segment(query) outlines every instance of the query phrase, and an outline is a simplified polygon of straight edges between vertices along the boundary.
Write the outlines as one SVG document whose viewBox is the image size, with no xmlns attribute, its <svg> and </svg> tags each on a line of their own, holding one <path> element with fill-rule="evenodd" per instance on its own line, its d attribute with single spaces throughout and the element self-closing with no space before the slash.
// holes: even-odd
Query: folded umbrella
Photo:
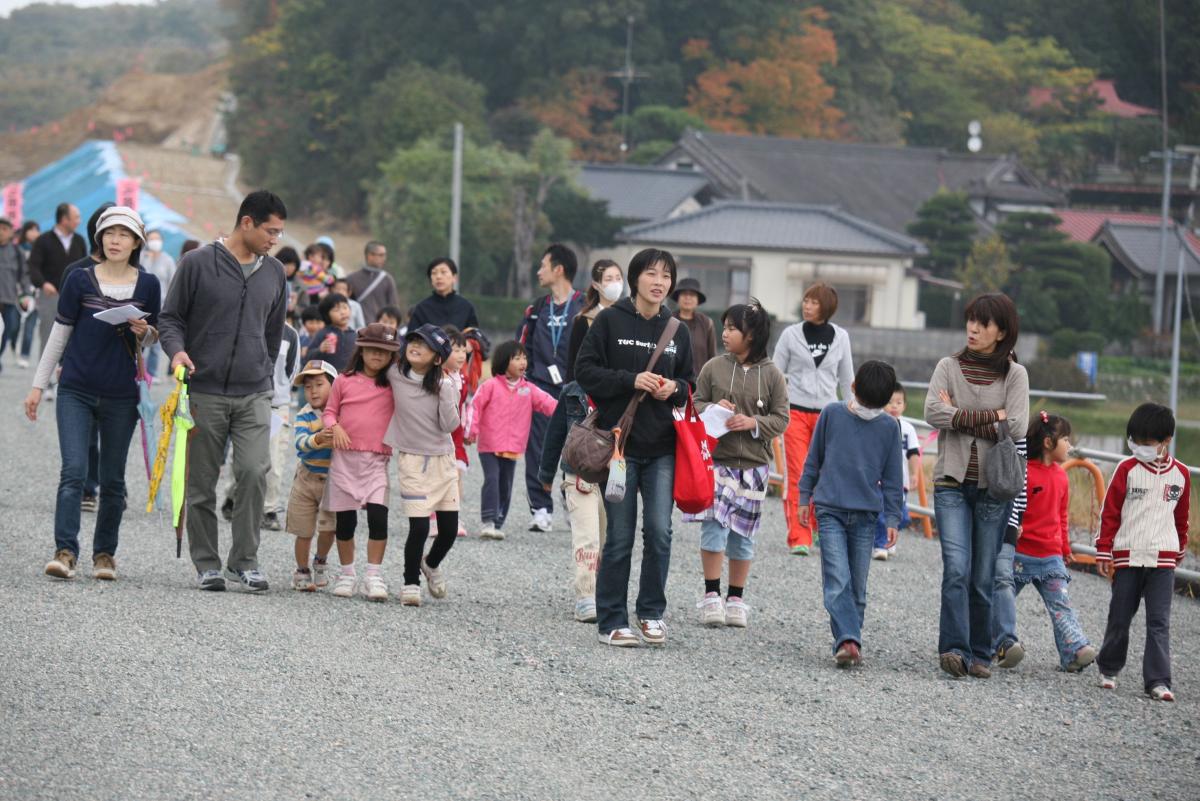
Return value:
<svg viewBox="0 0 1200 801">
<path fill-rule="evenodd" d="M 166 466 L 171 440 L 171 436 L 175 422 L 175 413 L 183 384 L 177 373 L 175 388 L 159 408 L 159 417 L 162 427 L 158 440 L 150 478 L 149 494 L 146 509 L 147 514 L 152 512 L 155 507 L 155 500 L 166 470 Z"/>
<path fill-rule="evenodd" d="M 151 457 L 149 443 L 155 439 L 156 408 L 150 397 L 151 376 L 145 370 L 144 363 L 139 354 L 139 373 L 136 381 L 139 393 L 138 410 L 140 423 L 142 448 L 148 481 L 151 477 L 153 461 Z"/>
<path fill-rule="evenodd" d="M 180 390 L 174 416 L 174 448 L 171 483 L 173 524 L 176 530 L 177 540 L 176 558 L 181 556 L 182 534 L 184 525 L 188 461 L 187 457 L 188 443 L 196 425 L 190 413 L 190 405 L 188 389 L 188 377 L 186 368 L 181 365 L 176 374 Z"/>
</svg>

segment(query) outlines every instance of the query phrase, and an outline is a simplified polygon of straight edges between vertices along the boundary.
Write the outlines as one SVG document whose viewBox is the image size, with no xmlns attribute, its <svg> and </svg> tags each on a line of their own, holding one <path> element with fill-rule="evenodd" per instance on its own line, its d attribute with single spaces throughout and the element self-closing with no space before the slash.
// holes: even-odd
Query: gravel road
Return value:
<svg viewBox="0 0 1200 801">
<path fill-rule="evenodd" d="M 0 441 L 5 442 L 0 528 L 8 579 L 0 584 L 0 799 L 427 798 L 764 798 L 915 799 L 957 797 L 1132 799 L 1200 799 L 1200 603 L 1177 597 L 1172 620 L 1176 704 L 1149 702 L 1140 691 L 1141 617 L 1136 620 L 1131 663 L 1116 693 L 1101 693 L 1094 667 L 1081 676 L 1058 673 L 1049 620 L 1032 590 L 1019 597 L 1020 630 L 1030 654 L 1018 670 L 981 680 L 951 681 L 936 668 L 939 545 L 906 532 L 895 560 L 872 566 L 862 669 L 844 672 L 833 668 L 817 559 L 788 556 L 780 503 L 771 501 L 746 599 L 753 607 L 749 630 L 699 627 L 694 604 L 701 592 L 697 526 L 676 522 L 666 647 L 625 651 L 598 646 L 594 627 L 572 622 L 569 534 L 560 510 L 553 533 L 530 533 L 522 491 L 503 542 L 461 539 L 447 559 L 451 597 L 414 608 L 290 592 L 291 538 L 264 531 L 260 556 L 274 587 L 264 596 L 199 593 L 189 561 L 176 559 L 170 526 L 140 511 L 147 492 L 140 452 L 129 457 L 130 502 L 118 555 L 120 580 L 56 582 L 41 575 L 53 549 L 52 524 L 58 460 L 52 404 L 35 426 L 18 414 L 31 375 L 6 358 L 0 380 Z M 1078 575 L 1071 591 L 1088 635 L 1100 639 L 1109 590 L 1099 577 Z M 394 591 L 399 589 L 401 548 L 393 544 L 384 566 Z M 477 510 L 480 473 L 469 474 L 468 510 Z M 90 529 L 83 538 L 83 563 L 90 566 Z"/>
</svg>

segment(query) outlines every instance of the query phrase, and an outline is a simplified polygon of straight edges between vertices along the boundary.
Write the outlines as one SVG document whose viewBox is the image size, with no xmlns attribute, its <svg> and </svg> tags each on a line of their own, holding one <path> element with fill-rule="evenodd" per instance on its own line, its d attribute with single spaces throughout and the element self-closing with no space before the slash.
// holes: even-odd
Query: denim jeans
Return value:
<svg viewBox="0 0 1200 801">
<path fill-rule="evenodd" d="M 1016 553 L 1013 565 L 1014 587 L 1014 599 L 1026 585 L 1033 584 L 1039 593 L 1050 617 L 1061 667 L 1065 669 L 1074 659 L 1078 651 L 1089 644 L 1070 602 L 1067 590 L 1071 577 L 1062 556 L 1039 558 Z"/>
<path fill-rule="evenodd" d="M 38 330 L 39 320 L 39 313 L 35 307 L 25 319 L 24 327 L 22 332 L 20 350 L 20 357 L 26 360 L 30 356 L 35 332 Z"/>
<path fill-rule="evenodd" d="M 104 398 L 61 386 L 55 406 L 62 464 L 55 511 L 55 549 L 67 549 L 79 555 L 80 504 L 87 476 L 90 444 L 97 433 L 100 441 L 99 486 L 100 500 L 93 541 L 93 555 L 103 553 L 115 556 L 119 529 L 125 507 L 125 470 L 128 451 L 138 417 L 136 399 Z"/>
<path fill-rule="evenodd" d="M 1003 542 L 996 559 L 993 592 L 992 633 L 993 653 L 998 653 L 1001 648 L 1018 641 L 1016 629 L 1016 594 L 1013 571 L 1015 552 L 1015 544 Z"/>
<path fill-rule="evenodd" d="M 702 520 L 700 544 L 701 550 L 716 553 L 725 553 L 728 559 L 734 560 L 751 561 L 754 556 L 754 542 L 749 538 L 734 532 L 722 525 L 713 518 Z"/>
<path fill-rule="evenodd" d="M 627 601 L 631 557 L 637 527 L 638 495 L 642 497 L 644 506 L 642 518 L 643 550 L 636 613 L 640 620 L 658 620 L 664 617 L 666 606 L 665 588 L 669 569 L 671 545 L 671 522 L 673 503 L 674 455 L 653 458 L 626 457 L 626 495 L 620 503 L 605 501 L 607 531 L 597 577 L 596 597 L 598 630 L 602 635 L 629 625 Z"/>
<path fill-rule="evenodd" d="M 992 656 L 992 603 L 995 567 L 1011 502 L 993 499 L 974 483 L 951 486 L 939 485 L 935 491 L 935 513 L 942 552 L 943 569 L 938 653 L 956 653 L 966 661 L 988 665 Z"/>
<path fill-rule="evenodd" d="M 478 454 L 484 475 L 484 482 L 481 493 L 481 520 L 485 523 L 492 522 L 497 529 L 502 529 L 509 512 L 516 464 L 515 460 L 500 457 L 493 453 L 482 452 Z"/>
<path fill-rule="evenodd" d="M 15 304 L 0 304 L 0 317 L 3 321 L 4 330 L 3 335 L 0 339 L 0 358 L 5 353 L 10 343 L 15 352 L 20 334 L 20 308 Z"/>
<path fill-rule="evenodd" d="M 826 507 L 817 507 L 816 516 L 821 539 L 821 562 L 824 605 L 830 617 L 834 652 L 843 642 L 852 641 L 861 645 L 867 593 L 867 582 L 878 514 L 873 512 L 855 511 Z"/>
<path fill-rule="evenodd" d="M 887 528 L 884 515 L 881 513 L 877 519 L 874 542 L 874 548 L 887 548 Z M 906 501 L 902 501 L 901 510 L 901 519 L 897 530 L 902 531 L 908 527 L 911 521 Z M 881 504 L 882 502 L 882 492 L 881 494 Z"/>
</svg>

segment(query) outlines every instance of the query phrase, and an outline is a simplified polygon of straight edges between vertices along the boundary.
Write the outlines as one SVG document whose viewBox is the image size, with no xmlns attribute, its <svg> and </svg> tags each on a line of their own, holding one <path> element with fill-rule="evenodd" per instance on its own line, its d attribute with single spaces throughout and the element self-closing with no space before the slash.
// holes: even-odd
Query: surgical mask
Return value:
<svg viewBox="0 0 1200 801">
<path fill-rule="evenodd" d="M 146 245 L 147 249 L 152 252 L 161 252 L 163 248 L 163 240 L 149 240 Z"/>
<path fill-rule="evenodd" d="M 621 296 L 623 291 L 624 285 L 623 281 L 616 281 L 600 286 L 599 291 L 603 298 L 610 302 L 616 302 Z"/>
<path fill-rule="evenodd" d="M 868 422 L 875 419 L 885 412 L 885 408 L 878 408 L 872 409 L 863 407 L 855 401 L 851 401 L 848 405 L 849 410 L 861 419 Z"/>
<path fill-rule="evenodd" d="M 1156 462 L 1160 457 L 1159 450 L 1159 446 L 1153 445 L 1142 445 L 1136 444 L 1132 438 L 1127 438 L 1127 445 L 1132 455 L 1140 461 L 1148 463 Z"/>
</svg>

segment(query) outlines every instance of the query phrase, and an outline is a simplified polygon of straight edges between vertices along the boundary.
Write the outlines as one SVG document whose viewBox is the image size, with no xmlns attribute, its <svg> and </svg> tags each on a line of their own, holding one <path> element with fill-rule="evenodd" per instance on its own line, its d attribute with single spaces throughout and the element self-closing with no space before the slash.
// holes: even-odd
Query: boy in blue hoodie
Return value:
<svg viewBox="0 0 1200 801">
<path fill-rule="evenodd" d="M 852 667 L 861 662 L 861 631 L 865 615 L 867 579 L 872 553 L 876 523 L 882 513 L 887 526 L 888 546 L 894 545 L 900 520 L 902 500 L 902 454 L 897 420 L 883 413 L 896 383 L 894 368 L 880 361 L 867 361 L 856 371 L 852 399 L 827 406 L 819 416 L 799 486 L 801 523 L 806 526 L 814 515 L 820 532 L 824 606 L 830 615 L 835 661 L 839 667 Z"/>
</svg>

